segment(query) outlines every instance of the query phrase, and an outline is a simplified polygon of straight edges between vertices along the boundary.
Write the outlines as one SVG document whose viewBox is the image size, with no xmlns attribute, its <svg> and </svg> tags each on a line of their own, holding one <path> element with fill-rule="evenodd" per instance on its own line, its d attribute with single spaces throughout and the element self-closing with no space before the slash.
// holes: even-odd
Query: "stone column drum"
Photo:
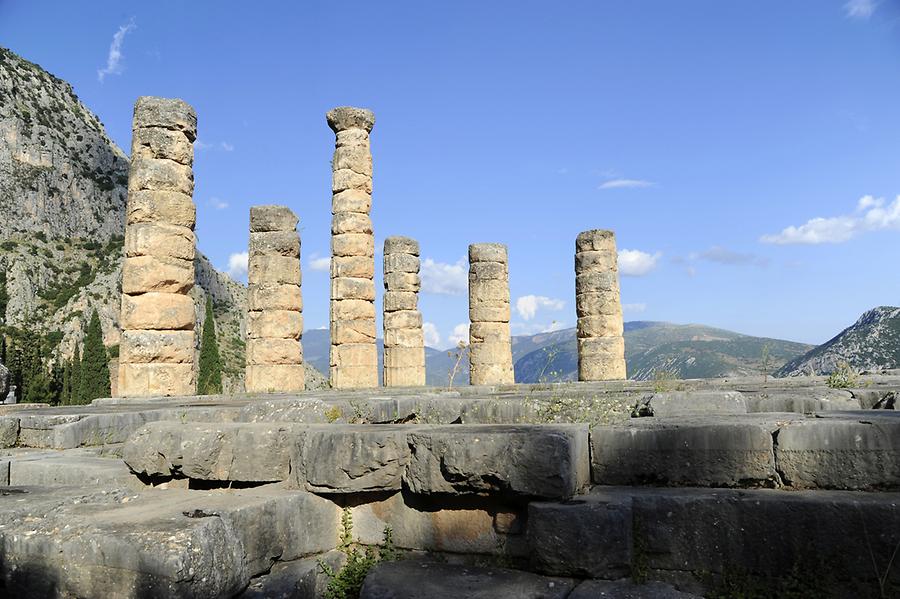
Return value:
<svg viewBox="0 0 900 599">
<path fill-rule="evenodd" d="M 303 327 L 301 284 L 300 241 L 296 228 L 299 220 L 291 210 L 284 206 L 269 205 L 251 207 L 248 271 L 248 300 L 245 387 L 248 393 L 290 392 L 305 390 L 305 381 L 301 340 Z"/>
<path fill-rule="evenodd" d="M 372 163 L 369 134 L 375 124 L 372 111 L 350 107 L 338 107 L 326 114 L 329 126 L 336 133 L 336 147 L 333 158 L 332 201 L 331 280 L 330 327 L 331 338 L 330 357 L 330 379 L 332 387 L 340 389 L 378 387 L 375 314 L 374 259 L 374 237 L 370 216 L 372 185 Z"/>
<path fill-rule="evenodd" d="M 195 393 L 195 340 L 194 336 L 195 314 L 194 303 L 190 294 L 195 282 L 194 258 L 195 254 L 195 207 L 192 200 L 193 186 L 193 143 L 196 138 L 196 114 L 193 108 L 181 100 L 140 96 L 135 105 L 125 234 L 120 323 L 123 330 L 120 347 L 118 389 L 121 396 L 186 395 Z"/>
<path fill-rule="evenodd" d="M 617 253 L 614 232 L 607 230 L 588 230 L 577 235 L 575 261 L 578 361 L 579 381 L 617 380 L 626 378 L 625 350 L 623 334 L 623 319 L 621 306 L 617 264 Z"/>
<path fill-rule="evenodd" d="M 508 259 L 506 246 L 494 242 L 469 245 L 469 315 L 470 319 L 469 338 L 470 384 L 477 385 L 514 384 L 510 329 L 510 295 L 508 279 Z"/>
<path fill-rule="evenodd" d="M 384 309 L 383 318 L 384 340 L 384 361 L 383 378 L 385 387 L 420 386 L 425 385 L 425 359 L 422 315 L 418 309 L 418 292 L 420 287 L 419 266 L 419 243 L 407 237 L 395 236 L 386 239 L 384 245 Z"/>
</svg>

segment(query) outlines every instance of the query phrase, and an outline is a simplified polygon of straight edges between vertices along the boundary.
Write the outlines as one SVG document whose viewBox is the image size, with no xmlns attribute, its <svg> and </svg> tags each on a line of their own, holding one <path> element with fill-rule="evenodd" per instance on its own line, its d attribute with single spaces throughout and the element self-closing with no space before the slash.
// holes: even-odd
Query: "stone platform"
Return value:
<svg viewBox="0 0 900 599">
<path fill-rule="evenodd" d="M 385 527 L 391 527 L 395 548 L 415 561 L 382 564 L 368 577 L 362 597 L 684 597 L 737 588 L 783 591 L 788 584 L 818 592 L 824 583 L 837 596 L 876 596 L 900 589 L 900 569 L 888 565 L 900 542 L 900 417 L 889 400 L 900 388 L 900 376 L 868 376 L 860 389 L 829 390 L 822 379 L 679 381 L 677 390 L 633 382 L 308 392 L 294 394 L 98 400 L 83 407 L 3 406 L 0 410 L 0 581 L 0 594 L 24 597 L 316 597 L 327 581 L 317 560 L 340 567 L 342 515 L 352 517 L 352 539 L 366 545 L 381 544 Z M 399 584 L 421 570 L 429 571 L 428 584 Z"/>
</svg>

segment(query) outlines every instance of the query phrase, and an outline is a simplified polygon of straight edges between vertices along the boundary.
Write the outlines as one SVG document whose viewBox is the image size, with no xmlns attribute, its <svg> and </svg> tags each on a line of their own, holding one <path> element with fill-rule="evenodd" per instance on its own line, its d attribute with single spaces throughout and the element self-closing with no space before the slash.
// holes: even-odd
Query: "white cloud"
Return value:
<svg viewBox="0 0 900 599">
<path fill-rule="evenodd" d="M 227 273 L 234 279 L 242 279 L 247 275 L 248 269 L 248 263 L 249 257 L 248 252 L 241 252 L 237 253 L 233 253 L 229 256 Z"/>
<path fill-rule="evenodd" d="M 849 0 L 844 5 L 845 15 L 849 18 L 864 20 L 869 19 L 875 11 L 879 3 L 877 0 Z"/>
<path fill-rule="evenodd" d="M 438 330 L 435 324 L 430 322 L 424 322 L 423 325 L 424 342 L 426 346 L 434 348 L 439 347 L 441 340 Z"/>
<path fill-rule="evenodd" d="M 466 293 L 468 288 L 468 274 L 466 259 L 462 258 L 454 264 L 438 262 L 430 258 L 426 258 L 421 264 L 420 270 L 421 282 L 421 290 L 425 293 L 445 295 L 461 295 Z"/>
<path fill-rule="evenodd" d="M 229 207 L 229 203 L 216 197 L 211 197 L 208 203 L 210 206 L 217 210 L 223 210 Z"/>
<path fill-rule="evenodd" d="M 460 323 L 454 327 L 453 331 L 448 337 L 448 341 L 455 346 L 461 341 L 468 344 L 469 336 L 469 323 Z"/>
<path fill-rule="evenodd" d="M 311 270 L 316 271 L 330 271 L 330 257 L 322 257 L 317 253 L 313 253 L 308 260 L 308 264 Z"/>
<path fill-rule="evenodd" d="M 523 319 L 527 321 L 533 319 L 538 309 L 544 308 L 557 311 L 563 309 L 565 302 L 559 299 L 551 298 L 544 296 L 529 295 L 520 297 L 516 301 L 516 310 Z"/>
<path fill-rule="evenodd" d="M 557 331 L 567 328 L 566 322 L 553 320 L 548 323 L 534 323 L 510 322 L 511 332 L 515 335 L 532 335 Z"/>
<path fill-rule="evenodd" d="M 642 313 L 646 311 L 647 305 L 646 303 L 626 303 L 622 305 L 623 312 L 628 313 Z"/>
<path fill-rule="evenodd" d="M 871 196 L 864 196 L 858 202 L 856 211 L 851 214 L 825 218 L 821 217 L 814 218 L 801 225 L 787 227 L 777 234 L 762 235 L 760 242 L 779 245 L 800 244 L 812 245 L 830 243 L 834 244 L 846 242 L 860 234 L 880 230 L 900 230 L 900 195 L 892 203 L 886 206 L 884 199 Z"/>
<path fill-rule="evenodd" d="M 602 190 L 611 189 L 636 188 L 643 188 L 654 187 L 656 184 L 650 181 L 637 179 L 617 178 L 603 182 L 598 188 Z"/>
<path fill-rule="evenodd" d="M 618 253 L 618 266 L 620 273 L 626 276 L 643 276 L 654 270 L 662 254 L 659 252 L 652 254 L 638 250 L 621 249 Z"/>
<path fill-rule="evenodd" d="M 734 251 L 722 246 L 714 246 L 710 248 L 689 257 L 693 260 L 697 259 L 720 264 L 733 266 L 752 265 L 762 267 L 768 266 L 768 259 L 751 253 L 745 253 Z"/>
<path fill-rule="evenodd" d="M 230 143 L 223 141 L 220 144 L 221 149 L 227 152 L 232 152 L 234 149 L 234 145 Z"/>
<path fill-rule="evenodd" d="M 121 62 L 123 57 L 122 48 L 125 36 L 136 27 L 133 17 L 127 24 L 120 26 L 114 35 L 109 49 L 106 67 L 97 70 L 98 79 L 102 84 L 107 75 L 119 75 L 122 71 L 122 67 Z"/>
</svg>

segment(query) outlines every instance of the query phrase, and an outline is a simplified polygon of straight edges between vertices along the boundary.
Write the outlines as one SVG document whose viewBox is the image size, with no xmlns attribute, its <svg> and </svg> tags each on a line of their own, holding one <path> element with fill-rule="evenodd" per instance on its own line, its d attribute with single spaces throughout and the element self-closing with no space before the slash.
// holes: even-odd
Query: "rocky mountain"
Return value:
<svg viewBox="0 0 900 599">
<path fill-rule="evenodd" d="M 118 352 L 122 256 L 129 159 L 108 137 L 102 124 L 77 97 L 69 84 L 5 49 L 0 47 L 0 204 L 6 217 L 0 222 L 0 272 L 5 274 L 7 300 L 0 317 L 8 328 L 34 331 L 40 335 L 51 362 L 69 359 L 82 340 L 85 321 L 96 308 L 100 317 L 104 340 L 114 359 Z M 223 385 L 226 392 L 242 390 L 244 362 L 243 319 L 246 309 L 246 288 L 215 269 L 199 251 L 196 261 L 197 281 L 194 292 L 199 340 L 207 294 L 213 299 L 221 355 L 224 363 Z M 312 386 L 321 386 L 324 380 L 317 372 L 306 373 Z M 115 380 L 115 362 L 110 369 Z"/>
<path fill-rule="evenodd" d="M 882 306 L 865 312 L 857 321 L 829 341 L 790 361 L 776 372 L 774 376 L 795 376 L 812 374 L 827 375 L 834 371 L 839 364 L 845 363 L 857 371 L 892 369 L 900 368 L 900 307 Z"/>
</svg>

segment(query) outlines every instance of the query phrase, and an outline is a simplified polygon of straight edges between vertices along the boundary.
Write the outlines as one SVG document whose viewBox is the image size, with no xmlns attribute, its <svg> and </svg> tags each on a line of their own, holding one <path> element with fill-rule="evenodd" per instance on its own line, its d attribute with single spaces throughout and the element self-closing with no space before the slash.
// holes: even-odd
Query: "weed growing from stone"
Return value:
<svg viewBox="0 0 900 599">
<path fill-rule="evenodd" d="M 845 361 L 841 361 L 837 363 L 835 370 L 827 377 L 826 384 L 829 388 L 836 389 L 844 389 L 858 386 L 859 382 L 859 374 Z"/>
<path fill-rule="evenodd" d="M 448 390 L 452 389 L 454 379 L 459 370 L 463 356 L 464 356 L 467 345 L 464 340 L 460 340 L 457 345 L 456 352 L 448 351 L 448 357 L 455 357 L 455 362 L 448 376 Z"/>
<path fill-rule="evenodd" d="M 346 557 L 346 562 L 340 570 L 336 571 L 319 558 L 318 562 L 319 568 L 330 579 L 324 595 L 325 599 L 357 599 L 364 581 L 370 570 L 379 563 L 398 559 L 398 552 L 393 543 L 392 530 L 388 525 L 384 528 L 382 544 L 377 547 L 368 546 L 361 549 L 358 544 L 353 541 L 352 530 L 352 516 L 350 508 L 344 508 L 341 519 L 341 531 L 339 549 Z"/>
</svg>

